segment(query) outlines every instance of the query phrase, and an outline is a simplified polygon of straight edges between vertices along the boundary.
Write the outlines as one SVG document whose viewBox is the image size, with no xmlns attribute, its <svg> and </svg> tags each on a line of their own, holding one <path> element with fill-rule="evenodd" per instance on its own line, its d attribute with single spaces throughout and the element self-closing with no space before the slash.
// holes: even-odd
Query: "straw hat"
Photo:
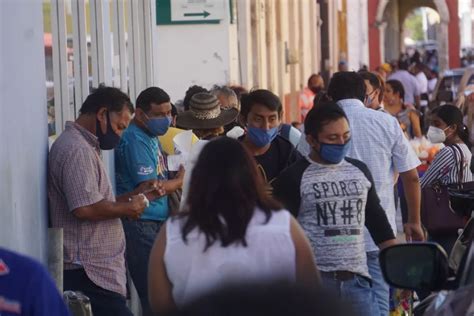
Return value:
<svg viewBox="0 0 474 316">
<path fill-rule="evenodd" d="M 221 110 L 220 103 L 216 96 L 209 93 L 198 93 L 193 95 L 190 101 L 190 107 L 188 111 L 178 114 L 177 121 L 177 126 L 190 129 L 211 129 L 224 126 L 235 120 L 238 114 L 238 110 L 234 108 L 231 108 L 227 110 Z"/>
</svg>

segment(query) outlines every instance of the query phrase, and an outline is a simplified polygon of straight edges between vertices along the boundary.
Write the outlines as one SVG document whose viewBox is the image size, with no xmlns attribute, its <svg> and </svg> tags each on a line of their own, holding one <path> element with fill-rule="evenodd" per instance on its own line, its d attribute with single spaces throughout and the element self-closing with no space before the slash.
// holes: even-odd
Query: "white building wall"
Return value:
<svg viewBox="0 0 474 316">
<path fill-rule="evenodd" d="M 154 84 L 162 88 L 170 94 L 172 101 L 183 99 L 186 91 L 190 85 L 200 85 L 206 88 L 210 88 L 215 84 L 226 84 L 238 82 L 237 45 L 237 26 L 230 23 L 230 16 L 229 1 L 225 1 L 226 12 L 225 17 L 219 24 L 162 25 L 153 25 L 153 34 Z"/>
<path fill-rule="evenodd" d="M 348 64 L 349 70 L 353 70 L 357 71 L 362 65 L 369 65 L 369 56 L 368 52 L 369 48 L 368 43 L 368 15 L 367 0 L 351 0 L 346 2 L 347 4 L 347 30 L 348 52 Z"/>
<path fill-rule="evenodd" d="M 0 79 L 0 137 L 1 141 L 0 152 L 0 246 L 33 256 L 42 261 L 46 262 L 47 182 L 47 162 L 48 140 L 45 81 L 45 63 L 43 37 L 42 0 L 5 0 L 0 2 Z"/>
</svg>

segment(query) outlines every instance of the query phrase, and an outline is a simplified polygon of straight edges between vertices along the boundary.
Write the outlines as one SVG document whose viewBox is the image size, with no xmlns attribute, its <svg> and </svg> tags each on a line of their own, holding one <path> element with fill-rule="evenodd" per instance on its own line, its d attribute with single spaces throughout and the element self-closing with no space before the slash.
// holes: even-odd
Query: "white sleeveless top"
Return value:
<svg viewBox="0 0 474 316">
<path fill-rule="evenodd" d="M 182 239 L 181 228 L 187 218 L 168 220 L 166 224 L 167 233 L 164 260 L 167 273 L 172 285 L 172 292 L 175 303 L 179 307 L 199 296 L 228 283 L 234 284 L 244 282 L 260 281 L 283 280 L 294 282 L 296 277 L 296 257 L 294 244 L 290 232 L 290 213 L 285 210 L 273 212 L 269 222 L 265 224 L 265 214 L 257 208 L 248 226 L 246 236 L 247 248 L 240 244 L 233 244 L 223 248 L 218 240 L 203 253 L 206 242 L 205 235 L 195 229 L 187 235 L 187 244 Z"/>
</svg>

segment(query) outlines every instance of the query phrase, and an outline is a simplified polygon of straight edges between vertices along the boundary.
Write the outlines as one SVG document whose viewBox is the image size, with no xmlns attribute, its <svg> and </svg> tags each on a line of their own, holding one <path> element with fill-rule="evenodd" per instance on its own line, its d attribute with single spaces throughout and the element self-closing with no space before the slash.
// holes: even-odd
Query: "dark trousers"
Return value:
<svg viewBox="0 0 474 316">
<path fill-rule="evenodd" d="M 127 243 L 126 254 L 127 266 L 136 289 L 141 301 L 142 311 L 143 316 L 148 316 L 153 315 L 148 300 L 148 266 L 150 253 L 161 226 L 164 223 L 160 221 L 144 220 L 131 220 L 123 219 L 122 221 L 126 238 L 126 245 Z"/>
<path fill-rule="evenodd" d="M 83 268 L 75 270 L 64 270 L 64 290 L 80 291 L 86 295 L 90 299 L 92 310 L 94 316 L 132 316 L 131 312 L 126 305 L 126 299 L 122 295 L 102 288 L 93 283 L 88 277 Z"/>
</svg>

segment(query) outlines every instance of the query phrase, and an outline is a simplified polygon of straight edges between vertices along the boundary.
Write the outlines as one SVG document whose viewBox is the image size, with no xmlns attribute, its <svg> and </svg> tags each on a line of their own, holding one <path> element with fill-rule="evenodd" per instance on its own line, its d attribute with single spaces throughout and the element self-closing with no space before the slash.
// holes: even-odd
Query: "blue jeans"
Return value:
<svg viewBox="0 0 474 316">
<path fill-rule="evenodd" d="M 371 276 L 373 285 L 372 289 L 379 306 L 380 315 L 385 316 L 389 315 L 389 299 L 390 295 L 389 290 L 389 285 L 385 281 L 382 274 L 379 261 L 379 251 L 372 251 L 367 253 L 367 261 L 369 272 Z"/>
<path fill-rule="evenodd" d="M 352 315 L 363 316 L 376 316 L 380 315 L 377 302 L 373 293 L 370 282 L 367 278 L 357 275 L 352 280 L 343 281 L 335 280 L 334 278 L 322 275 L 322 279 L 323 287 L 331 291 L 336 295 L 351 305 L 354 312 Z"/>
<path fill-rule="evenodd" d="M 163 222 L 159 221 L 143 220 L 134 221 L 134 220 L 123 219 L 122 221 L 126 238 L 126 256 L 127 266 L 136 289 L 140 298 L 143 314 L 145 316 L 154 314 L 152 314 L 148 300 L 148 263 L 151 250 L 158 233 Z"/>
</svg>

